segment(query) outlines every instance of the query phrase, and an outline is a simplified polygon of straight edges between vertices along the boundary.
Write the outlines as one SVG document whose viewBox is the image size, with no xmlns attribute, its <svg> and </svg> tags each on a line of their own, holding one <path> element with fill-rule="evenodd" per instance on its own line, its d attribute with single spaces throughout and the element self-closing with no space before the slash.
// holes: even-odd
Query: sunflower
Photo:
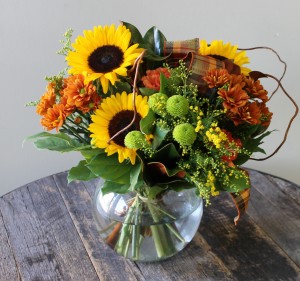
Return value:
<svg viewBox="0 0 300 281">
<path fill-rule="evenodd" d="M 200 47 L 199 51 L 201 55 L 209 55 L 222 60 L 227 59 L 232 60 L 235 65 L 239 66 L 242 74 L 247 75 L 248 75 L 250 71 L 251 70 L 246 67 L 242 66 L 245 64 L 249 63 L 249 59 L 246 55 L 246 51 L 238 51 L 238 46 L 236 45 L 231 45 L 231 43 L 228 43 L 224 44 L 222 40 L 214 40 L 210 43 L 212 44 L 207 44 L 206 40 L 201 40 L 200 43 Z"/>
<path fill-rule="evenodd" d="M 102 100 L 101 104 L 95 112 L 95 114 L 91 116 L 92 122 L 89 127 L 93 144 L 94 145 L 99 148 L 103 148 L 108 156 L 118 152 L 118 159 L 120 163 L 129 158 L 132 164 L 135 165 L 136 154 L 136 150 L 127 148 L 124 143 L 124 139 L 128 132 L 135 130 L 139 130 L 140 128 L 139 124 L 141 119 L 147 115 L 149 109 L 147 101 L 147 97 L 143 97 L 138 94 L 135 99 L 136 111 L 136 117 L 134 122 L 131 127 L 117 136 L 110 140 L 113 136 L 126 126 L 130 124 L 134 116 L 133 97 L 133 93 L 127 94 L 125 91 L 120 94 L 112 95 Z"/>
<path fill-rule="evenodd" d="M 71 67 L 69 71 L 70 74 L 83 74 L 85 77 L 85 83 L 99 79 L 101 83 L 104 93 L 107 93 L 109 82 L 113 85 L 118 81 L 117 75 L 123 76 L 127 76 L 127 67 L 133 65 L 135 60 L 141 54 L 142 49 L 138 48 L 138 44 L 130 45 L 131 35 L 130 31 L 123 25 L 118 26 L 116 30 L 114 25 L 109 26 L 98 26 L 91 30 L 84 30 L 84 36 L 78 36 L 73 45 L 74 51 L 69 52 L 66 59 Z"/>
</svg>

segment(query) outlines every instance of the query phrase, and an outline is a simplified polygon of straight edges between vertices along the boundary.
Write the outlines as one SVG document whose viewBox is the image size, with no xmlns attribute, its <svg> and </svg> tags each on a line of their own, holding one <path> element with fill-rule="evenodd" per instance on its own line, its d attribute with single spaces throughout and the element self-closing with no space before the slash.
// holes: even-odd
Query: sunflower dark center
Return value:
<svg viewBox="0 0 300 281">
<path fill-rule="evenodd" d="M 123 62 L 123 53 L 121 49 L 119 47 L 111 45 L 107 45 L 99 47 L 92 52 L 88 58 L 88 64 L 91 69 L 95 72 L 100 73 L 107 73 L 119 67 Z"/>
<path fill-rule="evenodd" d="M 134 112 L 130 110 L 124 110 L 122 111 L 117 113 L 111 120 L 108 127 L 109 135 L 111 137 L 113 136 L 128 125 L 129 125 L 133 118 L 134 114 Z M 131 131 L 140 129 L 140 125 L 139 124 L 141 119 L 141 115 L 137 112 L 136 117 L 136 118 L 134 122 L 131 126 L 116 137 L 113 140 L 115 143 L 121 146 L 125 147 L 124 143 L 124 139 L 127 134 Z"/>
</svg>

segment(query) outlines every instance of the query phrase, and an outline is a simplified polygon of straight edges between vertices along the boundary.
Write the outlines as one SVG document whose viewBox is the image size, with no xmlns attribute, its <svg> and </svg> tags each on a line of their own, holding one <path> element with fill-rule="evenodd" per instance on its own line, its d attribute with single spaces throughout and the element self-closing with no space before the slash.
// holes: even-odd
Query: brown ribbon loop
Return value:
<svg viewBox="0 0 300 281">
<path fill-rule="evenodd" d="M 174 67 L 178 66 L 179 59 L 180 60 L 184 61 L 188 69 L 192 73 L 189 79 L 189 81 L 196 85 L 201 86 L 205 83 L 201 78 L 206 75 L 207 71 L 218 68 L 225 68 L 226 66 L 224 62 L 209 56 L 204 56 L 199 54 L 199 39 L 196 38 L 191 40 L 177 41 L 165 41 L 164 46 L 164 55 L 168 56 L 167 62 L 169 66 Z"/>
<path fill-rule="evenodd" d="M 250 188 L 247 188 L 247 189 L 240 191 L 237 193 L 230 193 L 234 203 L 237 210 L 237 215 L 234 219 L 235 226 L 236 225 L 237 225 L 240 218 L 246 211 L 248 206 L 248 204 L 250 197 Z"/>
</svg>

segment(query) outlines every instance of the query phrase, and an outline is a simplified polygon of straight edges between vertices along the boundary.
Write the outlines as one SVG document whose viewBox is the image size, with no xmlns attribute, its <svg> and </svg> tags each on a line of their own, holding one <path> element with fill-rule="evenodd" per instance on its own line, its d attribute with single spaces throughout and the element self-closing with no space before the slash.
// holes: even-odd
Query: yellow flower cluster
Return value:
<svg viewBox="0 0 300 281">
<path fill-rule="evenodd" d="M 197 118 L 198 122 L 197 120 L 197 125 L 195 129 L 195 132 L 199 132 L 201 130 L 205 128 L 203 124 L 201 119 L 204 114 L 201 109 L 200 110 L 198 106 L 190 106 L 190 110 L 193 112 L 194 112 L 198 115 Z"/>
<path fill-rule="evenodd" d="M 212 142 L 213 142 L 217 149 L 221 148 L 221 145 L 222 141 L 227 141 L 227 135 L 218 127 L 216 127 L 212 126 L 206 133 L 206 135 L 209 141 Z M 213 123 L 212 125 L 214 125 Z"/>
<path fill-rule="evenodd" d="M 215 182 L 215 177 L 211 171 L 208 171 L 208 173 L 206 185 L 211 191 L 211 195 L 214 196 L 215 196 L 219 195 L 219 191 L 216 191 Z"/>
<path fill-rule="evenodd" d="M 198 120 L 197 125 L 195 129 L 195 132 L 199 132 L 201 130 L 205 128 L 203 124 L 202 125 L 202 120 L 200 120 L 202 119 Z"/>
</svg>

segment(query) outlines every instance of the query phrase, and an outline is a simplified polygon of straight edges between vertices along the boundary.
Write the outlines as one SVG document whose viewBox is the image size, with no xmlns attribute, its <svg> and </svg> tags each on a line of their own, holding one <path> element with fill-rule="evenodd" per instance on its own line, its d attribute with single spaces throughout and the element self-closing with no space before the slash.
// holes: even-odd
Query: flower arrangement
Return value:
<svg viewBox="0 0 300 281">
<path fill-rule="evenodd" d="M 197 39 L 174 42 L 168 42 L 160 30 L 154 27 L 148 30 L 143 37 L 134 25 L 124 22 L 118 26 L 98 26 L 91 30 L 87 30 L 71 44 L 72 30 L 66 31 L 62 53 L 68 65 L 67 70 L 54 77 L 47 77 L 48 85 L 46 91 L 39 101 L 35 103 L 36 111 L 41 117 L 41 125 L 48 130 L 30 137 L 37 148 L 62 152 L 77 151 L 82 154 L 83 160 L 69 171 L 68 180 L 88 180 L 99 177 L 105 180 L 102 190 L 103 194 L 111 192 L 122 193 L 135 192 L 144 197 L 154 199 L 169 190 L 177 191 L 195 187 L 196 193 L 209 204 L 211 196 L 215 196 L 224 190 L 236 195 L 249 190 L 250 186 L 249 176 L 241 166 L 256 152 L 265 153 L 260 146 L 264 138 L 271 133 L 267 130 L 272 118 L 272 113 L 267 106 L 269 98 L 268 93 L 261 83 L 260 78 L 265 76 L 246 67 L 249 62 L 246 52 L 229 43 L 218 40 L 208 43 L 204 40 Z M 47 132 L 55 129 L 56 133 Z"/>
</svg>

